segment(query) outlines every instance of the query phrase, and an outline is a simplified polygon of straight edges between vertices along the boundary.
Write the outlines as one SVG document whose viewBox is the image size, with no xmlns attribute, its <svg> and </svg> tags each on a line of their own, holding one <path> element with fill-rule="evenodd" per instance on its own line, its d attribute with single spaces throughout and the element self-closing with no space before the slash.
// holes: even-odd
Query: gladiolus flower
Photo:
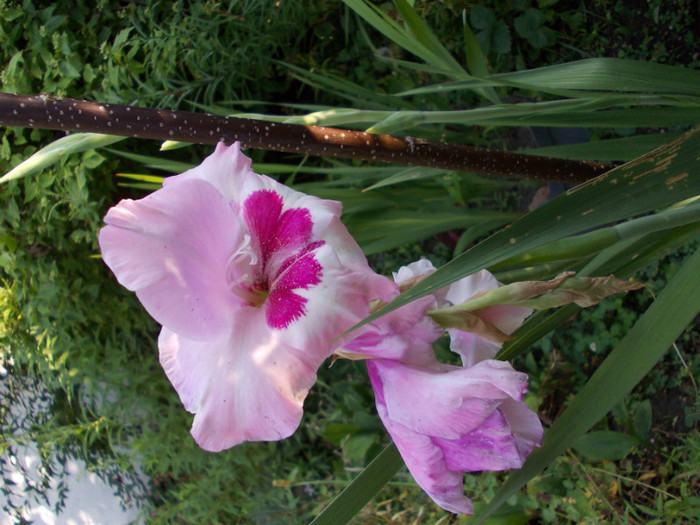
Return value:
<svg viewBox="0 0 700 525">
<path fill-rule="evenodd" d="M 187 410 L 195 414 L 191 434 L 202 448 L 216 452 L 250 440 L 278 440 L 291 435 L 301 421 L 303 401 L 315 380 L 317 367 L 332 353 L 331 340 L 369 314 L 370 301 L 391 291 L 393 282 L 371 271 L 359 247 L 340 222 L 341 204 L 299 193 L 251 170 L 249 161 L 237 143 L 228 148 L 222 144 L 200 166 L 165 180 L 163 188 L 139 200 L 124 200 L 108 211 L 99 238 L 103 258 L 122 285 L 135 293 L 147 311 L 163 326 L 158 342 L 161 364 Z"/>
<path fill-rule="evenodd" d="M 500 285 L 492 275 L 484 271 L 465 278 L 429 296 L 389 313 L 369 325 L 366 332 L 344 346 L 342 350 L 366 356 L 368 372 L 375 394 L 378 413 L 415 480 L 440 507 L 451 512 L 473 514 L 473 505 L 463 494 L 463 472 L 520 468 L 528 454 L 541 442 L 543 431 L 537 415 L 522 401 L 527 388 L 527 375 L 514 370 L 508 362 L 492 360 L 500 345 L 475 334 L 450 329 L 451 349 L 462 356 L 463 367 L 438 363 L 431 345 L 445 331 L 426 315 L 430 309 L 458 304 L 479 293 Z M 479 313 L 504 332 L 511 333 L 532 311 L 526 308 L 493 306 Z M 436 270 L 428 261 L 423 260 L 400 269 L 394 276 L 400 289 L 409 286 Z"/>
<path fill-rule="evenodd" d="M 450 512 L 473 514 L 473 505 L 463 494 L 463 472 L 489 470 L 493 471 L 521 467 L 525 458 L 542 439 L 542 428 L 538 418 L 522 400 L 527 388 L 527 375 L 512 369 L 509 363 L 493 360 L 486 360 L 467 368 L 436 363 L 432 368 L 418 367 L 387 359 L 367 360 L 368 371 L 375 394 L 378 413 L 415 480 L 437 505 Z"/>
</svg>

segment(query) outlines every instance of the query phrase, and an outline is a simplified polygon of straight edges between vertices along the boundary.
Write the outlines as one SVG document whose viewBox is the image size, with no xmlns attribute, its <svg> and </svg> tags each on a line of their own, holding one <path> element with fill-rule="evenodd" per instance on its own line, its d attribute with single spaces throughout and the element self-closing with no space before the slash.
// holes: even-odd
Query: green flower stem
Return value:
<svg viewBox="0 0 700 525">
<path fill-rule="evenodd" d="M 136 107 L 59 98 L 45 95 L 29 96 L 0 93 L 0 125 L 99 133 L 140 138 L 209 144 L 241 142 L 245 148 L 260 148 L 287 152 L 367 160 L 371 161 L 425 166 L 491 175 L 577 183 L 583 182 L 607 171 L 611 167 L 601 163 L 568 160 L 484 149 L 462 144 L 449 144 L 408 137 L 404 138 L 333 128 L 300 125 L 189 112 Z"/>
<path fill-rule="evenodd" d="M 610 246 L 619 240 L 617 232 L 611 227 L 607 227 L 583 234 L 569 237 L 558 240 L 495 264 L 488 269 L 492 272 L 520 265 L 526 265 L 530 266 L 562 260 L 577 259 L 595 254 Z"/>
<path fill-rule="evenodd" d="M 591 232 L 558 240 L 493 265 L 488 269 L 495 271 L 520 265 L 533 266 L 542 263 L 549 263 L 553 261 L 578 259 L 592 255 L 618 242 L 654 232 L 675 228 L 700 221 L 700 199 L 695 199 L 684 205 L 675 207 L 650 215 L 624 222 L 611 227 L 602 228 Z"/>
<path fill-rule="evenodd" d="M 547 263 L 539 264 L 502 271 L 492 272 L 498 281 L 505 284 L 521 281 L 544 280 L 563 271 L 575 269 L 576 263 L 582 259 L 564 259 L 564 260 Z"/>
</svg>

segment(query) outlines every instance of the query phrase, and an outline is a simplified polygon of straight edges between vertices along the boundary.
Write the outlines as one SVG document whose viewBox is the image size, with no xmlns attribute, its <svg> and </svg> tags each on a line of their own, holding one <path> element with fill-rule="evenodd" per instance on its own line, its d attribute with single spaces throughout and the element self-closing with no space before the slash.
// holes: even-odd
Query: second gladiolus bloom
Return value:
<svg viewBox="0 0 700 525">
<path fill-rule="evenodd" d="M 439 506 L 451 512 L 473 514 L 473 504 L 463 494 L 463 473 L 486 470 L 495 471 L 521 467 L 528 454 L 541 443 L 543 429 L 538 417 L 522 400 L 527 388 L 527 374 L 516 372 L 508 362 L 493 360 L 501 344 L 472 333 L 450 328 L 451 349 L 461 356 L 462 366 L 445 364 L 437 361 L 431 344 L 446 332 L 428 316 L 428 312 L 462 303 L 476 295 L 500 286 L 490 273 L 482 271 L 377 319 L 365 333 L 345 345 L 343 351 L 358 356 L 365 355 L 370 379 L 375 395 L 378 413 L 415 480 Z M 484 324 L 495 328 L 484 332 L 512 333 L 533 310 L 527 308 L 498 305 L 478 312 Z M 422 260 L 400 269 L 394 277 L 399 287 L 409 286 L 436 270 L 428 261 Z"/>
</svg>

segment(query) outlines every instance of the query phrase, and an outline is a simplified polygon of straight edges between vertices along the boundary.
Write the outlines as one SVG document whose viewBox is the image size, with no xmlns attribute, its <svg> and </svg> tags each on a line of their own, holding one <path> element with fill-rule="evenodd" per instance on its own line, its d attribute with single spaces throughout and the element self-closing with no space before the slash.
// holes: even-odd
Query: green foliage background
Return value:
<svg viewBox="0 0 700 525">
<path fill-rule="evenodd" d="M 141 169 L 140 164 L 97 150 L 70 157 L 35 176 L 0 186 L 0 313 L 0 363 L 7 371 L 0 385 L 0 467 L 5 477 L 13 456 L 21 455 L 24 442 L 36 441 L 44 461 L 46 482 L 51 474 L 62 476 L 63 458 L 77 455 L 129 497 L 140 499 L 148 523 L 300 523 L 309 520 L 355 473 L 347 467 L 360 467 L 380 449 L 385 439 L 361 365 L 344 362 L 320 371 L 320 381 L 307 400 L 305 418 L 297 435 L 283 442 L 246 444 L 216 455 L 199 451 L 189 436 L 190 420 L 157 363 L 157 326 L 144 312 L 133 295 L 120 288 L 97 257 L 96 233 L 107 208 L 132 191 L 116 185 L 113 173 Z M 283 63 L 359 83 L 374 95 L 364 102 L 385 108 L 388 99 L 381 97 L 431 80 L 423 72 L 396 68 L 371 56 L 371 42 L 387 57 L 405 59 L 400 48 L 381 40 L 340 2 L 241 1 L 237 2 L 101 2 L 90 8 L 69 1 L 45 7 L 28 1 L 0 3 L 1 90 L 172 108 L 248 107 L 245 101 L 264 101 L 256 109 L 292 112 L 275 102 L 297 102 L 311 109 L 348 103 L 341 89 L 331 90 Z M 546 522 L 640 521 L 697 515 L 698 415 L 691 377 L 698 374 L 698 331 L 689 331 L 665 361 L 598 429 L 634 437 L 634 442 L 616 436 L 610 458 L 587 458 L 585 443 L 533 482 L 504 509 L 517 522 L 528 516 Z M 494 71 L 508 71 L 591 56 L 626 56 L 698 66 L 698 48 L 691 2 L 674 2 L 674 10 L 655 0 L 642 13 L 622 2 L 486 2 L 479 6 L 455 0 L 450 2 L 416 2 L 416 10 L 431 23 L 454 56 L 461 56 L 463 9 Z M 554 418 L 615 342 L 631 327 L 647 294 L 612 299 L 547 338 L 517 364 L 531 374 L 532 400 L 544 418 Z M 404 471 L 358 519 L 364 523 L 467 523 L 439 512 Z M 519 186 L 486 183 L 476 192 L 474 180 L 443 173 L 432 187 L 436 210 L 452 204 L 499 207 L 512 213 L 511 200 L 531 190 Z M 2 129 L 0 172 L 6 172 L 59 135 L 50 131 Z M 375 270 L 386 273 L 425 254 L 438 266 L 451 258 L 450 250 L 435 239 L 386 252 L 381 244 L 372 258 Z M 316 187 L 319 176 L 301 170 L 279 176 L 308 190 L 352 202 L 362 181 L 341 190 Z M 479 144 L 512 141 L 502 130 L 449 129 L 440 131 Z M 467 476 L 466 489 L 481 502 L 492 497 L 503 475 Z M 472 94 L 419 98 L 409 102 L 425 108 L 468 107 L 477 101 Z M 684 252 L 646 270 L 643 280 L 666 282 Z M 674 27 L 664 38 L 650 29 L 633 35 L 625 17 Z M 368 245 L 377 239 L 362 230 L 366 207 L 347 217 L 351 229 Z M 196 164 L 209 151 L 195 146 L 170 154 L 177 160 Z M 664 420 L 656 410 L 664 399 L 680 403 L 676 420 Z M 131 141 L 123 149 L 153 155 L 158 145 Z M 393 191 L 375 192 L 375 210 L 391 202 Z M 289 160 L 279 155 L 252 152 L 256 161 Z M 674 496 L 669 498 L 640 484 L 646 480 Z M 40 499 L 46 485 L 38 484 L 26 496 Z M 132 465 L 138 464 L 150 481 L 144 485 Z M 426 190 L 417 183 L 413 191 L 423 198 Z M 375 216 L 390 225 L 394 216 Z M 7 510 L 19 517 L 21 504 Z M 599 490 L 616 483 L 617 491 Z"/>
</svg>

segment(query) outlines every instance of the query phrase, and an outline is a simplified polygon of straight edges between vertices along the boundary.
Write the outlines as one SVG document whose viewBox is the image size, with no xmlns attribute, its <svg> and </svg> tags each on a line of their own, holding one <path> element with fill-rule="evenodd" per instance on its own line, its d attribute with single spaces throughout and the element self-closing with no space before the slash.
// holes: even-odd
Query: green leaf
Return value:
<svg viewBox="0 0 700 525">
<path fill-rule="evenodd" d="M 343 490 L 319 516 L 312 521 L 310 525 L 340 525 L 348 522 L 370 501 L 404 464 L 402 459 L 393 442 L 385 448 L 353 481 L 350 485 Z"/>
<path fill-rule="evenodd" d="M 604 96 L 592 95 L 588 97 L 536 102 L 523 102 L 515 104 L 497 104 L 464 110 L 430 111 L 403 110 L 399 111 L 367 110 L 340 108 L 315 113 L 311 115 L 291 117 L 287 121 L 294 123 L 329 126 L 370 124 L 369 129 L 375 133 L 393 131 L 423 124 L 443 125 L 452 124 L 475 126 L 500 126 L 603 127 L 624 127 L 694 125 L 700 123 L 700 97 L 683 97 L 667 95 L 616 95 L 608 94 Z"/>
<path fill-rule="evenodd" d="M 488 74 L 488 64 L 487 59 L 478 42 L 467 21 L 465 9 L 462 14 L 464 40 L 465 42 L 465 52 L 468 70 L 471 75 L 478 77 L 486 77 Z M 486 98 L 491 102 L 497 104 L 501 102 L 493 87 L 488 88 L 476 89 L 476 93 Z"/>
<path fill-rule="evenodd" d="M 684 133 L 678 132 L 666 132 L 611 139 L 597 140 L 585 143 L 543 147 L 529 150 L 533 154 L 552 157 L 579 160 L 595 160 L 603 162 L 616 161 L 629 161 L 642 155 L 670 141 L 679 138 Z"/>
<path fill-rule="evenodd" d="M 135 28 L 126 28 L 119 32 L 115 38 L 113 42 L 113 48 L 117 48 L 127 41 L 131 32 Z"/>
<path fill-rule="evenodd" d="M 415 38 L 426 50 L 439 59 L 441 64 L 446 70 L 451 71 L 451 76 L 456 77 L 468 77 L 461 65 L 457 62 L 442 44 L 430 28 L 417 14 L 405 0 L 394 0 L 398 10 L 411 33 Z"/>
<path fill-rule="evenodd" d="M 607 228 L 600 228 L 590 232 L 557 240 L 507 259 L 489 267 L 494 270 L 525 264 L 529 265 L 560 260 L 566 260 L 579 259 L 593 254 L 611 246 L 620 241 L 632 240 L 651 233 L 683 227 L 700 221 L 700 199 L 690 199 L 685 202 L 653 214 L 623 222 Z M 638 259 L 640 254 L 635 254 L 634 259 Z"/>
<path fill-rule="evenodd" d="M 376 432 L 360 432 L 352 434 L 343 444 L 342 448 L 344 457 L 353 464 L 364 463 L 366 457 L 371 448 L 379 441 L 379 433 L 375 431 Z"/>
<path fill-rule="evenodd" d="M 414 166 L 412 167 L 404 168 L 390 176 L 385 178 L 378 182 L 368 187 L 363 191 L 367 191 L 404 182 L 419 180 L 427 178 L 436 178 L 445 175 L 448 171 L 441 169 L 427 168 L 419 166 Z"/>
<path fill-rule="evenodd" d="M 34 174 L 58 162 L 66 156 L 72 154 L 103 147 L 125 139 L 126 137 L 99 134 L 83 133 L 77 133 L 59 139 L 41 149 L 25 160 L 9 172 L 0 178 L 0 184 L 23 177 Z"/>
<path fill-rule="evenodd" d="M 360 104 L 364 107 L 380 109 L 388 107 L 390 108 L 403 107 L 414 107 L 411 103 L 396 98 L 392 96 L 376 92 L 354 83 L 340 76 L 324 73 L 308 71 L 304 69 L 289 63 L 275 61 L 280 65 L 290 70 L 295 78 L 306 84 L 311 86 L 315 89 L 330 90 L 335 94 L 353 102 Z M 323 108 L 326 110 L 330 110 L 334 108 Z"/>
<path fill-rule="evenodd" d="M 364 0 L 343 0 L 345 4 L 386 37 L 402 48 L 418 57 L 431 66 L 436 68 L 443 74 L 455 78 L 469 78 L 469 76 L 443 46 L 427 25 L 418 16 L 408 3 L 404 0 L 396 0 L 396 5 L 406 23 L 406 27 L 401 26 L 379 8 Z"/>
<path fill-rule="evenodd" d="M 492 9 L 478 5 L 471 8 L 469 14 L 471 25 L 477 29 L 482 30 L 488 29 L 496 23 L 496 17 Z"/>
<path fill-rule="evenodd" d="M 109 148 L 106 150 L 111 153 L 140 163 L 149 168 L 162 170 L 174 174 L 181 173 L 194 167 L 194 165 L 182 162 L 170 160 L 161 156 L 154 156 L 142 155 L 120 150 Z"/>
<path fill-rule="evenodd" d="M 477 77 L 486 77 L 489 71 L 488 67 L 488 63 L 485 55 L 479 46 L 474 34 L 471 29 L 466 19 L 466 9 L 463 13 L 463 29 L 465 44 L 465 52 L 467 60 L 467 65 L 470 73 Z"/>
<path fill-rule="evenodd" d="M 658 297 L 606 359 L 563 413 L 546 433 L 541 448 L 534 451 L 521 469 L 510 476 L 478 517 L 477 524 L 482 522 L 522 486 L 539 473 L 558 456 L 575 443 L 646 375 L 700 310 L 700 294 L 696 293 L 700 286 L 700 250 L 697 250 L 684 264 Z"/>
<path fill-rule="evenodd" d="M 360 432 L 362 429 L 355 424 L 339 423 L 329 423 L 325 428 L 323 435 L 325 439 L 338 446 L 346 436 Z"/>
<path fill-rule="evenodd" d="M 620 432 L 612 431 L 594 431 L 581 436 L 572 447 L 579 453 L 587 459 L 593 461 L 609 460 L 614 461 L 621 459 L 631 451 L 639 442 L 635 437 Z"/>
<path fill-rule="evenodd" d="M 652 419 L 652 409 L 651 402 L 647 399 L 636 404 L 634 408 L 633 423 L 634 432 L 637 437 L 642 440 L 647 440 L 651 429 Z"/>
<path fill-rule="evenodd" d="M 529 8 L 524 14 L 516 18 L 514 22 L 514 26 L 518 35 L 525 39 L 530 39 L 533 34 L 534 33 L 539 30 L 543 22 L 543 18 L 541 14 L 537 9 Z"/>
<path fill-rule="evenodd" d="M 118 173 L 117 176 L 128 179 L 151 184 L 157 185 L 158 187 L 162 186 L 162 183 L 165 177 L 145 174 L 123 173 Z"/>
<path fill-rule="evenodd" d="M 626 59 L 606 58 L 596 58 L 540 68 L 533 70 L 502 75 L 500 77 L 509 83 L 549 89 L 588 90 L 623 92 L 670 93 L 696 95 L 700 94 L 700 71 L 680 66 L 672 66 L 649 62 L 644 62 Z"/>
<path fill-rule="evenodd" d="M 517 87 L 569 97 L 607 96 L 613 93 L 649 93 L 699 96 L 700 92 L 700 70 L 677 66 L 662 65 L 657 63 L 613 58 L 593 58 L 529 70 L 493 75 L 483 79 L 469 79 L 415 89 L 401 94 L 407 95 L 501 86 Z"/>
<path fill-rule="evenodd" d="M 497 228 L 513 219 L 517 214 L 501 212 L 470 210 L 456 208 L 451 212 L 435 213 L 414 211 L 409 214 L 406 210 L 398 210 L 382 211 L 375 213 L 365 213 L 358 217 L 346 217 L 345 222 L 350 232 L 361 247 L 366 255 L 386 251 L 401 245 L 421 240 L 451 229 L 468 227 L 475 224 L 479 225 L 488 224 L 491 229 Z"/>
<path fill-rule="evenodd" d="M 509 29 L 503 20 L 499 20 L 494 26 L 490 35 L 490 46 L 493 51 L 499 54 L 506 54 L 510 52 L 511 44 L 511 39 Z"/>
</svg>

